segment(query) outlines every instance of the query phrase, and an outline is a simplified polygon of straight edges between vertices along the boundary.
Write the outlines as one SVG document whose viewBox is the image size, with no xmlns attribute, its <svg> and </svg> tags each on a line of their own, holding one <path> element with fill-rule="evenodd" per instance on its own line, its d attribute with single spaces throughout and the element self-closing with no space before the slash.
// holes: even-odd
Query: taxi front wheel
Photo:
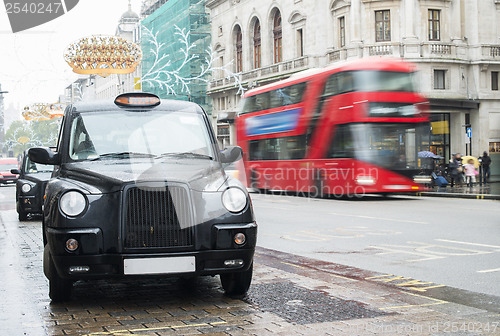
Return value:
<svg viewBox="0 0 500 336">
<path fill-rule="evenodd" d="M 64 279 L 59 276 L 57 272 L 54 264 L 49 250 L 48 245 L 45 245 L 44 252 L 44 272 L 46 276 L 49 280 L 49 296 L 53 302 L 62 302 L 70 300 L 73 282 L 70 280 Z"/>
<path fill-rule="evenodd" d="M 253 262 L 247 271 L 241 272 L 237 272 L 220 274 L 221 283 L 226 295 L 235 298 L 243 298 L 246 294 L 250 286 L 252 278 L 253 270 Z"/>
</svg>

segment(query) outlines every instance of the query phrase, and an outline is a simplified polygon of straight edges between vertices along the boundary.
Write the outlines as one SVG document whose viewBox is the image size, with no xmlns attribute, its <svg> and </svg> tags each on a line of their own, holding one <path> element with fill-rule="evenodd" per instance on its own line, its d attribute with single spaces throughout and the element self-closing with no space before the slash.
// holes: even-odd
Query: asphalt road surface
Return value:
<svg viewBox="0 0 500 336">
<path fill-rule="evenodd" d="M 313 199 L 300 197 L 263 194 L 251 194 L 259 226 L 258 246 L 321 260 L 388 274 L 384 279 L 391 279 L 390 275 L 417 282 L 422 286 L 449 286 L 476 292 L 500 296 L 500 207 L 498 201 L 448 198 L 397 196 L 391 198 L 371 197 L 350 200 L 326 199 Z M 378 280 L 384 280 L 382 275 Z"/>
<path fill-rule="evenodd" d="M 15 186 L 0 186 L 0 269 L 2 276 L 0 283 L 0 335 L 28 335 L 32 336 L 61 335 L 186 335 L 199 334 L 241 336 L 284 335 L 429 335 L 500 335 L 500 297 L 488 294 L 498 294 L 498 244 L 494 241 L 498 235 L 498 203 L 490 201 L 400 197 L 387 199 L 371 198 L 360 200 L 310 199 L 290 196 L 252 195 L 259 223 L 259 245 L 256 250 L 254 275 L 251 288 L 244 300 L 230 299 L 223 294 L 218 277 L 203 277 L 193 284 L 174 278 L 79 281 L 74 284 L 72 301 L 53 304 L 48 297 L 48 282 L 43 275 L 41 225 L 39 217 L 22 223 L 17 220 L 14 198 Z"/>
</svg>

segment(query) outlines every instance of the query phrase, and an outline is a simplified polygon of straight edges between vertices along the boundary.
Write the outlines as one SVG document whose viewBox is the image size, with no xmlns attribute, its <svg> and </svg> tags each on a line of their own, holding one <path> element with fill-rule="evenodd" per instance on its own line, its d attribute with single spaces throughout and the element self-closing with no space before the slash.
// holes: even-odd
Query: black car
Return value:
<svg viewBox="0 0 500 336">
<path fill-rule="evenodd" d="M 25 151 L 20 169 L 11 169 L 11 173 L 20 176 L 16 182 L 16 209 L 18 213 L 19 221 L 26 221 L 29 215 L 38 215 L 42 214 L 43 197 L 45 192 L 45 187 L 52 174 L 53 166 L 32 162 L 29 158 Z"/>
<path fill-rule="evenodd" d="M 251 283 L 257 228 L 250 200 L 246 190 L 239 181 L 225 174 L 223 166 L 240 158 L 242 154 L 241 147 L 230 147 L 220 152 L 206 113 L 197 104 L 181 101 L 161 100 L 155 95 L 143 93 L 132 93 L 119 95 L 115 100 L 86 103 L 81 102 L 67 107 L 63 117 L 56 151 L 41 147 L 29 149 L 29 157 L 34 162 L 54 165 L 54 172 L 46 187 L 42 225 L 45 244 L 44 255 L 44 272 L 50 283 L 49 297 L 55 302 L 69 299 L 73 282 L 80 279 L 95 279 L 116 277 L 175 276 L 189 277 L 219 274 L 226 294 L 230 296 L 244 296 Z"/>
</svg>

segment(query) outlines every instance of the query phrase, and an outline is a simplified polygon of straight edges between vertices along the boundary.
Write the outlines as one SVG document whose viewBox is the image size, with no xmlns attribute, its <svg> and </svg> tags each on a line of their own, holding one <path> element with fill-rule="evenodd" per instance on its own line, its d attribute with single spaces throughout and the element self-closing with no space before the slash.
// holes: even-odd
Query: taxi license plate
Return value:
<svg viewBox="0 0 500 336">
<path fill-rule="evenodd" d="M 174 257 L 152 258 L 144 258 L 124 259 L 124 274 L 127 275 L 152 274 L 163 274 L 182 273 L 195 272 L 196 269 L 195 256 L 184 256 L 182 257 Z"/>
</svg>

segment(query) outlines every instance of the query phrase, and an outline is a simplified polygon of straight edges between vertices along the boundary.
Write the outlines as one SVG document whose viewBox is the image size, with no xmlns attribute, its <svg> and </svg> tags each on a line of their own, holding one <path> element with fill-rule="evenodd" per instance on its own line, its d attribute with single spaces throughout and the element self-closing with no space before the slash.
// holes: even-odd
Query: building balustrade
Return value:
<svg viewBox="0 0 500 336">
<path fill-rule="evenodd" d="M 491 57 L 500 57 L 500 46 L 483 46 L 487 51 L 487 53 L 485 53 Z"/>
<path fill-rule="evenodd" d="M 363 45 L 350 48 L 333 49 L 327 52 L 325 56 L 326 65 L 352 57 L 358 57 L 359 55 L 372 56 L 416 57 L 436 59 L 435 58 L 451 59 L 459 57 L 465 60 L 470 57 L 478 56 L 482 59 L 496 60 L 500 60 L 500 45 L 491 45 L 469 46 L 451 43 L 422 42 L 424 43 L 387 43 L 371 45 Z M 239 75 L 239 80 L 243 82 L 251 80 L 255 80 L 277 74 L 285 74 L 289 72 L 295 72 L 309 68 L 310 58 L 306 56 L 244 72 Z M 221 87 L 234 83 L 235 79 L 230 77 L 228 78 L 219 78 L 213 79 L 210 83 L 210 89 Z"/>
<path fill-rule="evenodd" d="M 277 74 L 285 73 L 290 72 L 295 72 L 307 68 L 309 64 L 309 57 L 302 57 L 288 61 L 270 65 L 262 68 L 255 69 L 239 74 L 239 80 L 243 82 Z M 225 86 L 226 85 L 232 84 L 236 81 L 234 77 L 226 77 L 224 78 L 217 78 L 210 81 L 209 85 L 210 89 L 213 89 Z"/>
<path fill-rule="evenodd" d="M 451 44 L 430 44 L 430 53 L 434 55 L 451 55 L 452 53 L 452 48 Z"/>
<path fill-rule="evenodd" d="M 378 45 L 375 45 L 366 47 L 368 51 L 368 55 L 371 56 L 379 56 L 394 55 L 393 45 L 389 44 L 382 44 Z"/>
</svg>

